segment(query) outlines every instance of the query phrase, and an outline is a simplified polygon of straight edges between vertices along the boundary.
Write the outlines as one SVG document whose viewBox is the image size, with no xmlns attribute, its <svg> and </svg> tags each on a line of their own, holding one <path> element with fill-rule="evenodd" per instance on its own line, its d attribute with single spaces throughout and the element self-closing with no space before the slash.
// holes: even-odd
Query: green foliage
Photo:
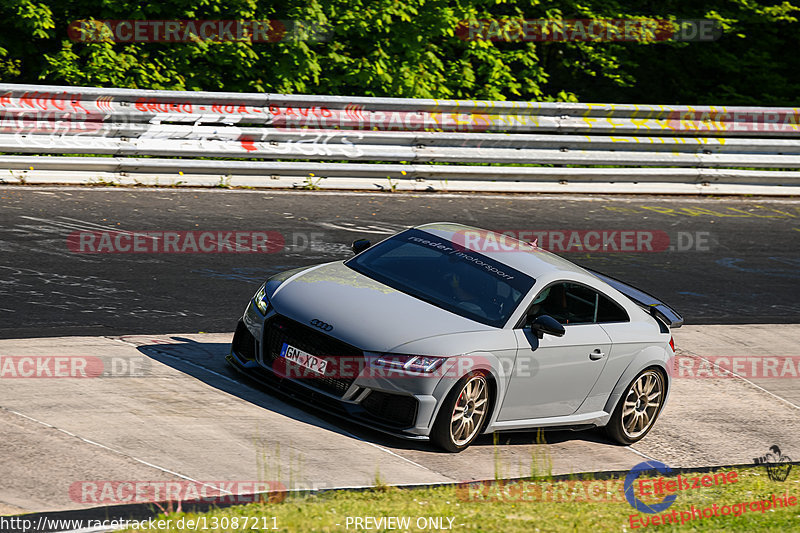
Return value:
<svg viewBox="0 0 800 533">
<path fill-rule="evenodd" d="M 793 53 L 799 46 L 800 10 L 789 2 L 771 4 L 749 0 L 714 0 L 700 3 L 689 0 L 674 0 L 636 5 L 618 0 L 409 0 L 164 0 L 152 3 L 100 0 L 4 0 L 0 5 L 0 81 L 157 89 L 246 91 L 435 98 L 551 100 L 648 103 L 797 105 L 800 79 Z M 461 39 L 457 31 L 461 21 L 500 18 L 598 18 L 717 19 L 725 30 L 717 42 L 568 42 L 495 42 Z M 330 39 L 321 42 L 296 40 L 268 43 L 231 42 L 153 43 L 73 42 L 66 32 L 71 21 L 92 20 L 259 19 L 297 20 L 330 25 Z"/>
</svg>

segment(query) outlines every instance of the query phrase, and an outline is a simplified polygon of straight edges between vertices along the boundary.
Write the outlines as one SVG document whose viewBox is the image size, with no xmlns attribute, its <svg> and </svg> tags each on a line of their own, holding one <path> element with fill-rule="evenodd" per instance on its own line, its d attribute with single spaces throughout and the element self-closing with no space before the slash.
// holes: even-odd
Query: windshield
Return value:
<svg viewBox="0 0 800 533">
<path fill-rule="evenodd" d="M 449 241 L 417 229 L 411 229 L 397 235 L 363 252 L 345 263 L 349 267 L 377 281 L 451 312 L 487 325 L 502 327 L 508 320 L 520 301 L 536 281 L 531 277 L 501 263 L 475 252 L 465 250 Z"/>
</svg>

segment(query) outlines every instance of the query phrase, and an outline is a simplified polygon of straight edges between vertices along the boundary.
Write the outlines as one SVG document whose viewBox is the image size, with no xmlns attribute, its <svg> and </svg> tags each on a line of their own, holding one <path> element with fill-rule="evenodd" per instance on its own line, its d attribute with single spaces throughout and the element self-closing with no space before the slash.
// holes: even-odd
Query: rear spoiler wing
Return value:
<svg viewBox="0 0 800 533">
<path fill-rule="evenodd" d="M 631 286 L 619 280 L 593 270 L 583 267 L 586 270 L 626 296 L 640 306 L 647 310 L 650 314 L 663 322 L 673 328 L 678 328 L 683 324 L 684 320 L 680 314 L 666 304 L 655 297 L 641 290 Z"/>
</svg>

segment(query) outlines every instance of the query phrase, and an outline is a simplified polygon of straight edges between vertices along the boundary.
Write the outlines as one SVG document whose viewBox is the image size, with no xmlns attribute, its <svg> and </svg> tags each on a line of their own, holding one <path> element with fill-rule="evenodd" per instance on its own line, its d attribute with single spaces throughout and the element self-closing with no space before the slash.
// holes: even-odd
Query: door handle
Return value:
<svg viewBox="0 0 800 533">
<path fill-rule="evenodd" d="M 603 352 L 599 349 L 595 349 L 592 353 L 589 354 L 589 358 L 592 360 L 598 360 L 603 358 L 606 354 L 607 353 Z"/>
</svg>

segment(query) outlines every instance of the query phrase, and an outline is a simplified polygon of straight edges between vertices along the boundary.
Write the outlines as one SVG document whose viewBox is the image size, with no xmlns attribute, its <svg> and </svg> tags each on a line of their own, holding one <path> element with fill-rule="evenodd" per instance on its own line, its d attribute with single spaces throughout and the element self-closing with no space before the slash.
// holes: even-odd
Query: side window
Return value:
<svg viewBox="0 0 800 533">
<path fill-rule="evenodd" d="M 589 323 L 594 322 L 597 294 L 589 288 L 574 283 L 564 282 L 551 285 L 540 292 L 534 300 L 527 314 L 529 320 L 542 315 L 549 315 L 563 325 L 572 324 Z"/>
<path fill-rule="evenodd" d="M 596 322 L 600 323 L 619 322 L 629 322 L 629 316 L 625 310 L 609 298 L 603 295 L 599 295 L 599 301 Z"/>
<path fill-rule="evenodd" d="M 567 283 L 565 286 L 567 309 L 567 324 L 578 324 L 593 323 L 595 320 L 595 312 L 598 294 L 593 290 L 581 285 L 571 283 Z"/>
<path fill-rule="evenodd" d="M 627 322 L 629 319 L 626 312 L 610 299 L 590 288 L 576 283 L 564 282 L 554 284 L 544 289 L 534 300 L 527 314 L 529 320 L 542 315 L 549 315 L 563 325 L 611 322 Z"/>
</svg>

